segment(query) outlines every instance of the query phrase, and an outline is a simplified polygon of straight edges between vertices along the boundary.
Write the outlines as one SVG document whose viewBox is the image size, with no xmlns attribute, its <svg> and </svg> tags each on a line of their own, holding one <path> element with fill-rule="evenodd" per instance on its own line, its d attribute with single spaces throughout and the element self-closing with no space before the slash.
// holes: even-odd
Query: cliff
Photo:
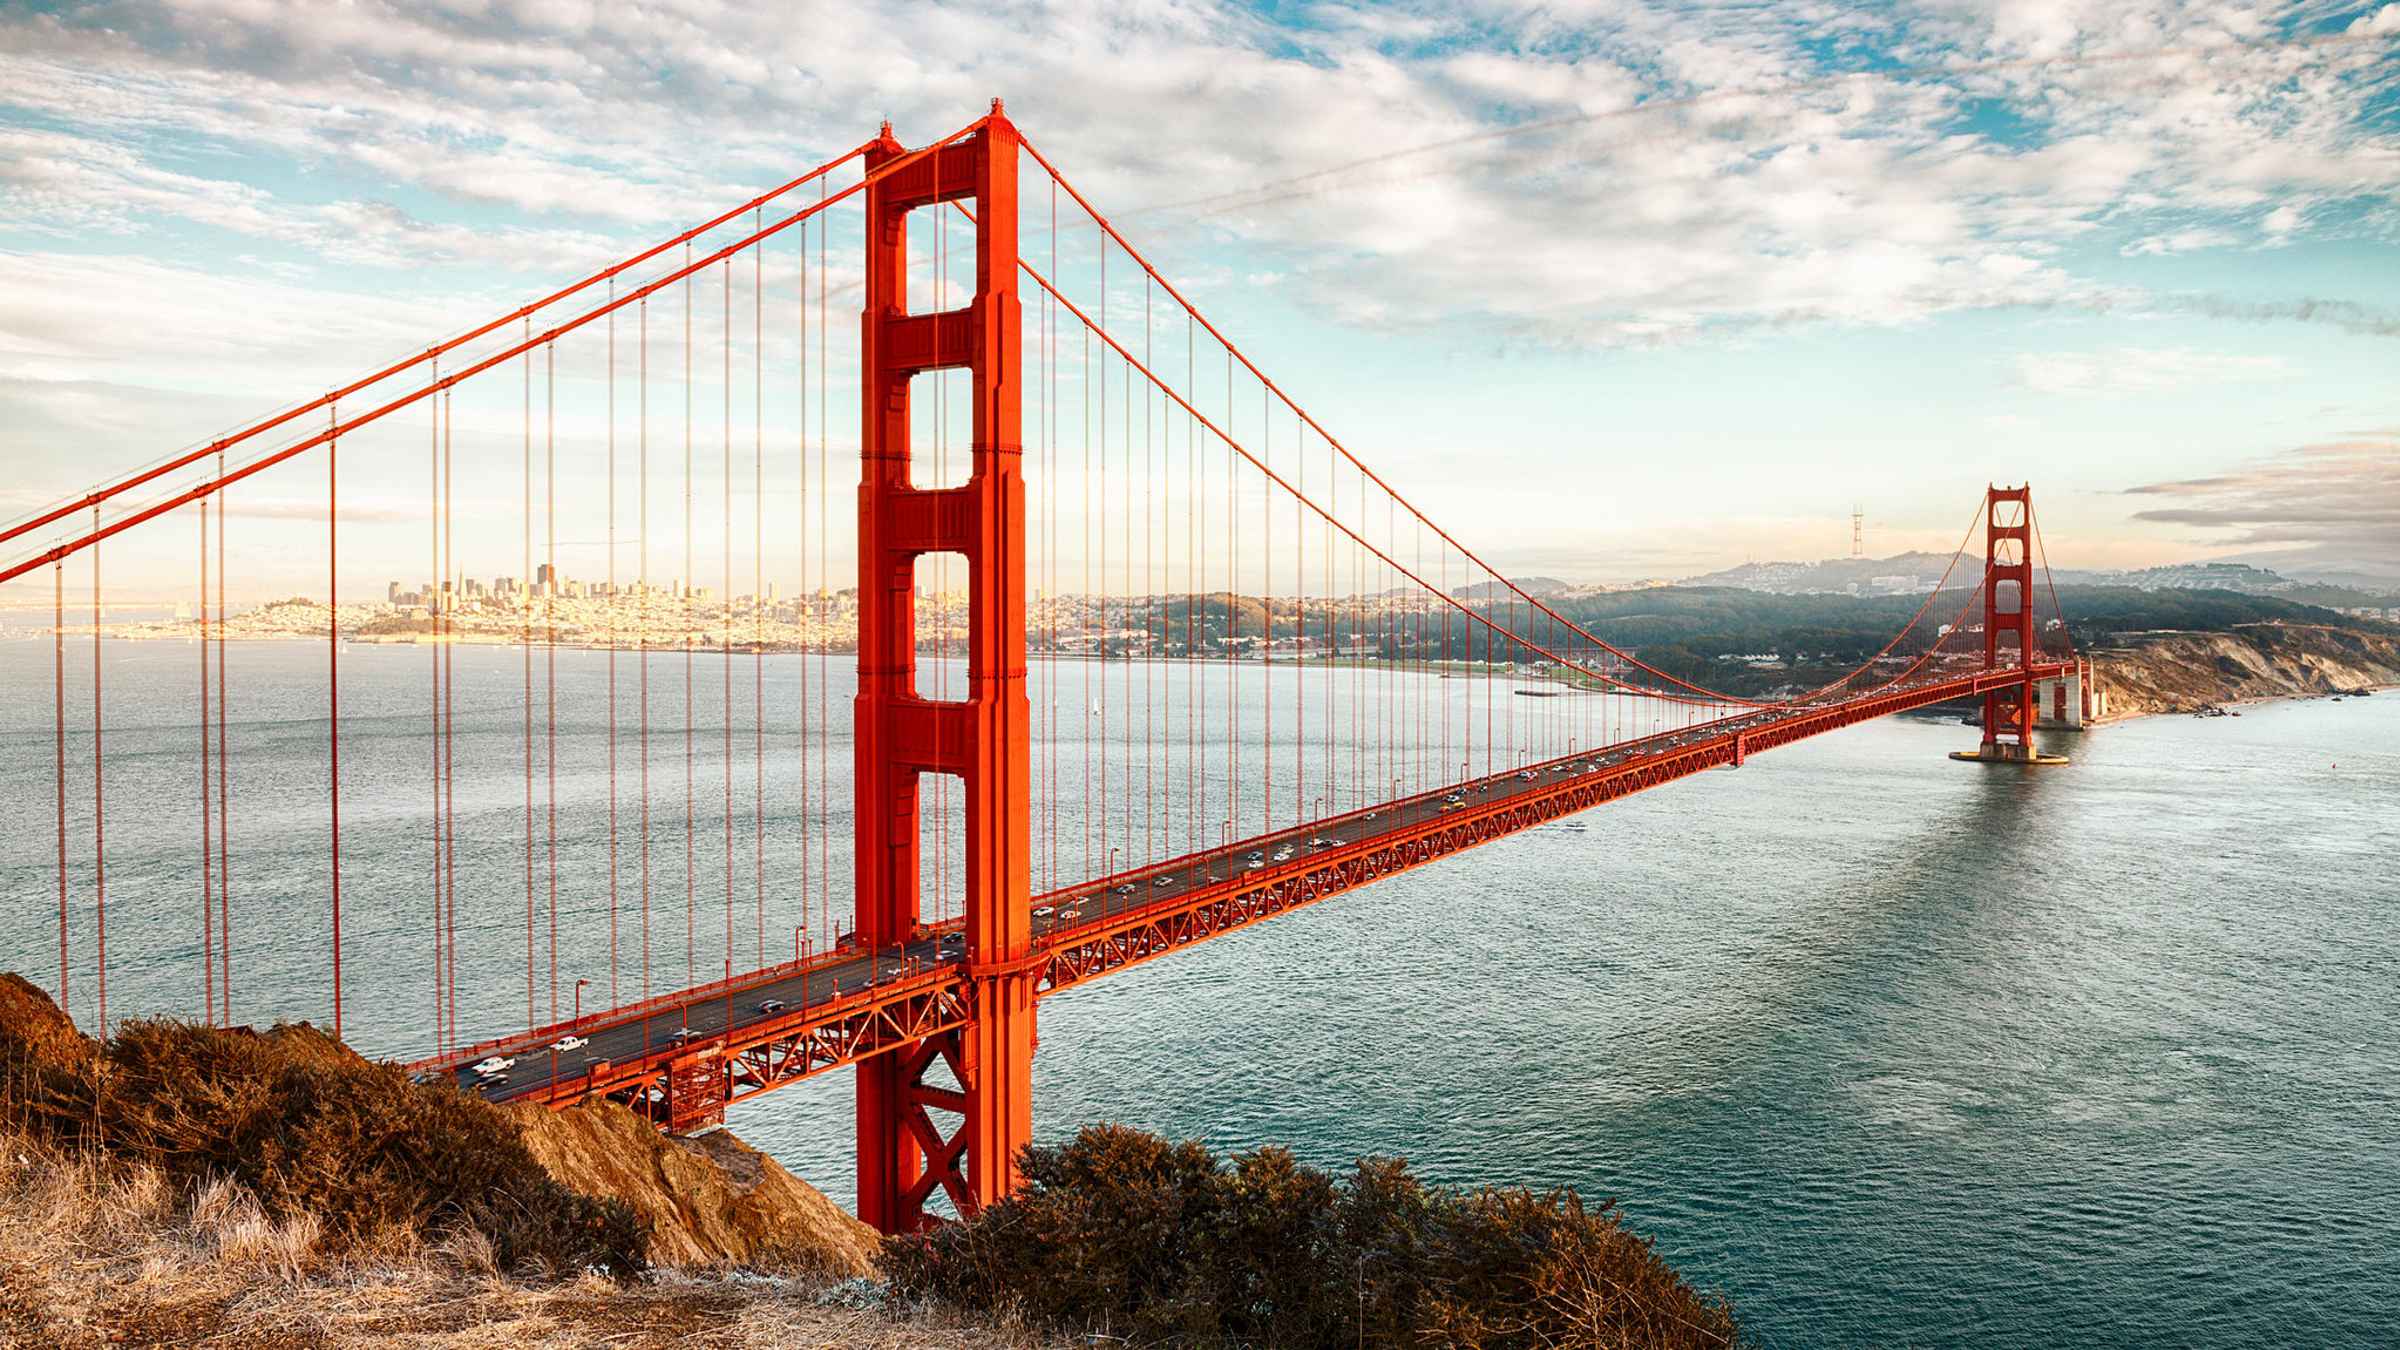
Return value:
<svg viewBox="0 0 2400 1350">
<path fill-rule="evenodd" d="M 2236 701 L 2319 695 L 2400 684 L 2400 637 L 2335 627 L 2264 623 L 2240 625 L 2221 633 L 2167 631 L 2121 635 L 2115 645 L 2090 652 L 2109 700 L 2111 719 L 2170 712 L 2189 712 Z"/>
<path fill-rule="evenodd" d="M 220 1030 L 167 1021 L 128 1021 L 106 1043 L 83 1035 L 41 988 L 15 974 L 0 974 L 0 1346 L 101 1347 L 117 1344 L 478 1347 L 521 1343 L 568 1347 L 781 1346 L 1027 1350 L 1054 1343 L 985 1319 L 885 1308 L 878 1285 L 848 1278 L 874 1271 L 876 1236 L 784 1170 L 722 1131 L 687 1141 L 669 1141 L 619 1106 L 509 1112 L 447 1089 L 414 1086 L 397 1066 L 371 1063 L 309 1025 Z M 596 1274 L 592 1228 L 618 1222 L 651 1258 Z"/>
<path fill-rule="evenodd" d="M 70 1155 L 86 1151 L 153 1166 L 191 1186 L 229 1180 L 249 1188 L 272 1214 L 310 1213 L 342 1239 L 370 1244 L 396 1232 L 439 1243 L 456 1231 L 461 1216 L 499 1251 L 502 1265 L 574 1270 L 592 1263 L 704 1270 L 734 1267 L 832 1279 L 872 1276 L 880 1247 L 878 1235 L 772 1161 L 722 1130 L 689 1140 L 669 1140 L 621 1105 L 595 1101 L 566 1110 L 502 1109 L 447 1088 L 412 1085 L 397 1066 L 374 1064 L 308 1024 L 222 1030 L 164 1021 L 128 1021 L 107 1044 L 83 1035 L 44 991 L 16 974 L 0 977 L 0 1118 Z M 614 1227 L 625 1262 L 575 1236 L 578 1229 Z"/>
<path fill-rule="evenodd" d="M 765 1268 L 835 1277 L 866 1277 L 876 1273 L 879 1235 L 773 1161 L 722 1129 L 688 1139 L 669 1139 L 620 1104 L 594 1100 L 558 1112 L 528 1105 L 512 1109 L 532 1156 L 561 1184 L 586 1195 L 621 1200 L 631 1207 L 649 1235 L 648 1256 L 653 1265 L 690 1269 L 729 1266 Z"/>
</svg>

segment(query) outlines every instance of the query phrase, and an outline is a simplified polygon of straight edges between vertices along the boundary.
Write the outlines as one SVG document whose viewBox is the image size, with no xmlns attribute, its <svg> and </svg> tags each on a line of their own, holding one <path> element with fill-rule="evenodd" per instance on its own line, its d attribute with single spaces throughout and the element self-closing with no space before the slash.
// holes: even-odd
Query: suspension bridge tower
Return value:
<svg viewBox="0 0 2400 1350">
<path fill-rule="evenodd" d="M 1985 668 L 1993 673 L 2011 669 L 2023 671 L 2022 679 L 1993 685 L 1984 694 L 1981 744 L 1975 752 L 1953 752 L 1954 760 L 2027 764 L 2065 764 L 2065 758 L 2040 752 L 2032 742 L 2037 706 L 2033 667 L 2037 640 L 2031 597 L 2032 577 L 2030 484 L 2014 488 L 1988 487 L 1985 508 L 1986 557 L 1982 584 Z"/>
<path fill-rule="evenodd" d="M 859 1064 L 856 1107 L 860 1217 L 886 1233 L 920 1227 L 936 1188 L 965 1216 L 1011 1191 L 1017 1154 L 1031 1138 L 1030 1085 L 1034 1020 L 1030 903 L 1029 706 L 1026 688 L 1026 496 L 1022 472 L 1017 184 L 1020 137 L 997 103 L 980 130 L 872 179 L 866 191 L 858 669 L 855 756 L 857 942 L 869 952 L 907 942 L 921 925 L 919 780 L 933 773 L 961 779 L 965 802 L 965 934 L 972 1013 L 970 1024 Z M 963 701 L 928 700 L 918 692 L 913 595 L 917 559 L 943 553 L 963 555 L 968 573 L 968 677 Z M 912 313 L 907 289 L 908 217 L 915 209 L 974 203 L 974 295 L 961 309 Z M 971 469 L 963 486 L 919 486 L 912 478 L 910 383 L 916 374 L 963 368 L 972 398 Z M 865 157 L 870 175 L 908 154 L 887 127 Z"/>
</svg>

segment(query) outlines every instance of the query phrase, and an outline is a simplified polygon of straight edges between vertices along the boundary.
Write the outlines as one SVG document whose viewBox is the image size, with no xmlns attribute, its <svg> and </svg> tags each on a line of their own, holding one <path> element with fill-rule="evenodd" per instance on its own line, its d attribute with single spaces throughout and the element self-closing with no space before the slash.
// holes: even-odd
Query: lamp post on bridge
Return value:
<svg viewBox="0 0 2400 1350">
<path fill-rule="evenodd" d="M 579 1027 L 581 1019 L 580 1004 L 581 991 L 591 981 L 587 978 L 578 978 L 574 986 L 574 1010 L 573 1023 Z"/>
</svg>

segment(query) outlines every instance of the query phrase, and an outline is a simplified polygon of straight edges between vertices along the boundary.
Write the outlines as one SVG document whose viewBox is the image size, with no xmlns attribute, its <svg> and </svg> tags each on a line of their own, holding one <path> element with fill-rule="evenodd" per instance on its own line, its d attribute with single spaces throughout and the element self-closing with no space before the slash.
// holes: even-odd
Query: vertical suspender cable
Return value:
<svg viewBox="0 0 2400 1350">
<path fill-rule="evenodd" d="M 729 973 L 733 950 L 734 866 L 733 862 L 732 641 L 731 486 L 732 259 L 728 257 L 722 266 L 723 304 L 721 343 L 722 370 L 721 511 L 720 529 L 722 592 L 720 596 L 721 746 L 720 754 L 723 776 L 724 880 L 725 886 L 724 957 Z"/>
<path fill-rule="evenodd" d="M 616 525 L 618 484 L 616 402 L 617 387 L 616 316 L 613 307 L 608 318 L 606 399 L 607 433 L 607 628 L 608 730 L 607 735 L 609 850 L 608 878 L 609 912 L 610 1006 L 620 1005 L 618 785 L 618 655 L 622 598 L 618 590 Z M 615 301 L 615 280 L 610 280 L 611 305 Z"/>
<path fill-rule="evenodd" d="M 96 989 L 98 1034 L 104 1041 L 109 1034 L 106 999 L 107 987 L 106 910 L 102 726 L 103 722 L 101 625 L 102 619 L 101 547 L 96 543 L 92 546 L 93 574 L 92 587 L 93 727 L 94 863 L 97 975 Z M 93 510 L 95 530 L 100 523 L 100 508 L 96 503 Z"/>
<path fill-rule="evenodd" d="M 562 583 L 556 562 L 555 495 L 555 343 L 545 343 L 545 569 L 548 576 L 543 588 L 545 684 L 546 857 L 548 901 L 549 1020 L 554 1023 L 559 1020 L 557 819 L 556 660 L 555 602 Z"/>
<path fill-rule="evenodd" d="M 696 860 L 695 805 L 696 765 L 694 743 L 694 627 L 696 620 L 693 591 L 693 439 L 694 389 L 692 379 L 693 294 L 691 277 L 687 274 L 681 283 L 684 303 L 683 362 L 684 426 L 684 465 L 683 568 L 678 584 L 681 595 L 679 611 L 684 659 L 684 743 L 686 755 L 684 802 L 686 809 L 684 874 L 687 896 L 687 988 L 696 985 Z M 686 262 L 689 266 L 690 247 L 686 245 Z"/>
<path fill-rule="evenodd" d="M 430 772 L 432 793 L 431 924 L 432 1025 L 436 1054 L 447 1049 L 443 1013 L 443 893 L 444 819 L 442 805 L 442 660 L 443 654 L 442 627 L 447 609 L 447 578 L 441 555 L 440 401 L 429 400 L 428 482 L 429 575 L 436 579 L 430 596 L 429 687 Z M 429 372 L 437 385 L 440 379 L 438 355 Z"/>
<path fill-rule="evenodd" d="M 753 398 L 753 545 L 754 579 L 752 597 L 754 782 L 753 786 L 754 904 L 757 934 L 757 965 L 765 966 L 764 889 L 763 654 L 766 590 L 763 574 L 763 266 L 764 242 L 754 250 Z M 764 217 L 754 212 L 754 234 Z"/>
<path fill-rule="evenodd" d="M 457 919 L 455 785 L 455 622 L 450 609 L 461 589 L 455 557 L 452 437 L 454 422 L 454 393 L 445 387 L 441 407 L 441 568 L 445 602 L 441 611 L 442 711 L 441 746 L 442 778 L 442 925 L 443 1025 L 450 1045 L 457 1044 Z"/>
<path fill-rule="evenodd" d="M 523 384 L 522 436 L 522 569 L 517 596 L 520 619 L 520 647 L 522 662 L 522 757 L 524 776 L 524 799 L 525 986 L 528 1031 L 538 1025 L 535 976 L 536 946 L 534 879 L 534 767 L 532 733 L 532 588 L 534 584 L 532 552 L 531 489 L 532 471 L 530 409 L 531 345 L 522 358 Z M 530 317 L 525 322 L 526 338 L 530 344 Z"/>
<path fill-rule="evenodd" d="M 650 537 L 647 501 L 647 296 L 639 302 L 637 321 L 638 370 L 637 457 L 637 576 L 634 583 L 638 598 L 635 614 L 638 648 L 638 675 L 640 791 L 641 990 L 645 1000 L 651 996 L 651 893 L 650 686 L 649 682 L 653 591 L 648 570 Z"/>
<path fill-rule="evenodd" d="M 62 1011 L 69 1009 L 69 898 L 67 830 L 64 695 L 63 560 L 54 564 L 54 692 L 56 756 L 55 765 L 57 845 L 59 970 L 58 1005 Z"/>
<path fill-rule="evenodd" d="M 830 469 L 827 295 L 829 220 L 819 218 L 819 235 L 817 301 L 818 305 L 818 495 L 819 589 L 829 592 Z M 832 739 L 829 698 L 830 614 L 820 618 L 819 668 L 817 680 L 819 748 L 816 760 L 819 777 L 819 809 L 824 815 L 819 822 L 821 935 L 830 937 L 831 872 L 830 861 L 831 819 L 830 768 Z M 820 196 L 823 201 L 828 187 L 820 179 Z"/>
<path fill-rule="evenodd" d="M 200 761 L 199 786 L 199 808 L 201 843 L 200 868 L 201 991 L 203 995 L 203 1025 L 215 1025 L 214 964 L 214 878 L 211 775 L 211 750 L 208 653 L 208 534 L 209 502 L 205 496 L 199 500 L 199 596 L 198 623 L 200 663 L 198 697 Z"/>
<path fill-rule="evenodd" d="M 326 446 L 328 495 L 328 739 L 329 768 L 329 836 L 331 891 L 333 1034 L 337 1043 L 343 1039 L 340 803 L 341 793 L 339 717 L 338 506 L 337 486 L 338 439 L 329 439 Z M 328 402 L 329 424 L 338 428 L 338 405 Z"/>
<path fill-rule="evenodd" d="M 803 623 L 814 617 L 814 591 L 809 584 L 809 348 L 809 228 L 802 226 L 799 240 L 799 326 L 799 588 L 792 600 Z M 809 698 L 809 658 L 815 654 L 803 647 L 796 656 L 799 667 L 799 932 L 809 932 L 809 867 L 812 838 L 816 832 L 814 783 L 809 782 L 809 757 L 816 755 L 816 730 L 808 722 L 814 707 Z"/>
<path fill-rule="evenodd" d="M 231 910 L 230 745 L 228 734 L 229 710 L 226 635 L 227 605 L 226 578 L 226 505 L 221 492 L 218 497 L 216 548 L 217 584 L 216 588 L 217 694 L 215 705 L 217 719 L 218 821 L 217 841 L 219 922 L 217 927 L 219 967 L 218 992 L 221 1017 L 227 1026 L 233 1022 L 231 960 L 234 930 Z M 223 455 L 220 450 L 217 467 L 219 479 L 223 477 Z"/>
</svg>

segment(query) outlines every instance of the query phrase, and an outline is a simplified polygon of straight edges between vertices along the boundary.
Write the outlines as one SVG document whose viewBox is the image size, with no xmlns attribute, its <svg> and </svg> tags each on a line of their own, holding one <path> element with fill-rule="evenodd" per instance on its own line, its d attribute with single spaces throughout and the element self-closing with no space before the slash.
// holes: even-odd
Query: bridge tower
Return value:
<svg viewBox="0 0 2400 1350">
<path fill-rule="evenodd" d="M 938 1186 L 962 1215 L 1002 1197 L 1013 1187 L 1016 1155 L 1031 1137 L 1030 1083 L 1034 1036 L 1030 902 L 1029 707 L 1026 689 L 1025 488 L 1022 474 L 1018 244 L 1018 134 L 997 102 L 981 130 L 872 181 L 867 188 L 859 559 L 859 622 L 855 757 L 857 942 L 869 951 L 905 943 L 920 926 L 919 791 L 923 774 L 951 774 L 962 780 L 965 800 L 965 917 L 972 1023 L 859 1065 L 856 1113 L 861 1218 L 888 1233 L 926 1223 L 925 1204 Z M 913 595 L 917 559 L 942 552 L 963 555 L 967 571 L 969 643 L 966 698 L 929 701 L 918 692 Z M 963 309 L 912 313 L 907 289 L 907 220 L 914 209 L 974 202 L 975 294 Z M 916 374 L 954 369 L 967 371 L 973 408 L 970 474 L 963 486 L 920 487 L 912 479 L 910 384 Z M 906 154 L 887 126 L 865 160 L 873 172 Z"/>
<path fill-rule="evenodd" d="M 2030 484 L 2013 488 L 1988 486 L 1986 501 L 1986 556 L 1983 581 L 1983 626 L 1986 670 L 2023 669 L 2023 679 L 1993 687 L 1984 694 L 1981 745 L 1977 751 L 1955 753 L 1957 759 L 2034 764 L 2064 762 L 2036 751 L 2032 735 L 2037 713 L 2036 691 L 2031 671 L 2036 641 L 2032 599 Z"/>
</svg>

